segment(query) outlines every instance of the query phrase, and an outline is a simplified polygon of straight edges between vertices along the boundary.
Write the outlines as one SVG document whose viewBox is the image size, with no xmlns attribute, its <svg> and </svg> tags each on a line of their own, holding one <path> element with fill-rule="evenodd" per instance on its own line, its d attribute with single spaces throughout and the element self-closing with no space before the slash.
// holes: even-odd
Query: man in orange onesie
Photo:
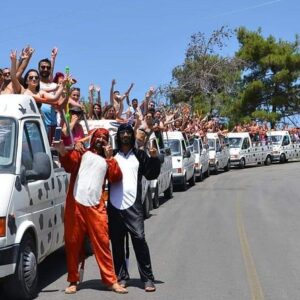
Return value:
<svg viewBox="0 0 300 300">
<path fill-rule="evenodd" d="M 53 142 L 53 145 L 59 153 L 60 157 L 60 162 L 67 172 L 71 173 L 70 184 L 68 190 L 65 208 L 65 244 L 67 260 L 68 280 L 71 284 L 66 288 L 65 293 L 69 294 L 76 293 L 79 276 L 78 268 L 82 251 L 84 237 L 87 234 L 90 238 L 103 283 L 111 290 L 118 293 L 127 293 L 127 290 L 119 285 L 115 273 L 109 242 L 107 213 L 104 201 L 104 190 L 106 178 L 110 184 L 122 180 L 122 173 L 117 162 L 113 157 L 113 152 L 111 147 L 108 143 L 109 139 L 109 132 L 105 129 L 97 129 L 91 136 L 90 148 L 82 154 L 74 150 L 67 152 L 62 142 Z"/>
</svg>

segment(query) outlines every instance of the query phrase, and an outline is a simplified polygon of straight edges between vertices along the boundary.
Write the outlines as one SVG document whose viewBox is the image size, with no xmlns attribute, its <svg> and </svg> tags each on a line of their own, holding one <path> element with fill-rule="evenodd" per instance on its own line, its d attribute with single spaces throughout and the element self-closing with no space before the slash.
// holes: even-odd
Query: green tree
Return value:
<svg viewBox="0 0 300 300">
<path fill-rule="evenodd" d="M 188 46 L 183 64 L 175 67 L 172 72 L 172 80 L 170 84 L 162 88 L 163 93 L 173 103 L 184 102 L 188 102 L 192 105 L 194 109 L 205 113 L 214 109 L 222 111 L 229 95 L 235 94 L 236 83 L 239 78 L 242 60 L 237 57 L 224 57 L 219 54 L 225 45 L 225 41 L 229 39 L 232 35 L 232 31 L 223 26 L 219 29 L 214 31 L 208 39 L 201 31 L 191 36 L 191 40 Z"/>
<path fill-rule="evenodd" d="M 243 82 L 242 91 L 237 100 L 231 104 L 231 116 L 251 116 L 270 121 L 273 127 L 277 120 L 283 117 L 300 113 L 299 88 L 300 62 L 299 45 L 299 39 L 297 35 L 294 42 L 288 42 L 280 39 L 277 41 L 272 35 L 264 39 L 260 28 L 256 31 L 249 31 L 243 27 L 239 27 L 236 31 L 238 41 L 240 44 L 240 48 L 235 55 L 245 62 L 243 70 Z"/>
</svg>

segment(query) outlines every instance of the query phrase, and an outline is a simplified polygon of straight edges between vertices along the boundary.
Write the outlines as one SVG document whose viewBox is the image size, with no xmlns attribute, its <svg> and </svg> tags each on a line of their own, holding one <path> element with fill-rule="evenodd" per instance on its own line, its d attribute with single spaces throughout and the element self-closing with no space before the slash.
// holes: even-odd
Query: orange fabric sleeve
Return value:
<svg viewBox="0 0 300 300">
<path fill-rule="evenodd" d="M 117 182 L 121 180 L 122 180 L 122 172 L 117 162 L 114 158 L 109 158 L 111 159 L 106 159 L 106 161 L 108 165 L 108 167 L 106 175 L 107 179 L 109 183 Z"/>
<path fill-rule="evenodd" d="M 64 155 L 66 156 L 60 156 L 60 161 L 65 170 L 69 173 L 73 173 L 77 171 L 80 165 L 82 155 L 78 151 L 74 150 L 70 151 L 69 151 Z"/>
</svg>

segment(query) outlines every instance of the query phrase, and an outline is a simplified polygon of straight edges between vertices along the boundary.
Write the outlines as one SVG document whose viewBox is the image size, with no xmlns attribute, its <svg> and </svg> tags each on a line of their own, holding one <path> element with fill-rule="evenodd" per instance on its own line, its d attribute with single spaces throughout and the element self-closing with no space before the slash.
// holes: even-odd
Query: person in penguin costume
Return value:
<svg viewBox="0 0 300 300">
<path fill-rule="evenodd" d="M 113 263 L 109 242 L 108 221 L 106 208 L 104 200 L 104 191 L 106 179 L 110 184 L 122 181 L 122 172 L 113 156 L 113 152 L 109 142 L 109 132 L 103 128 L 94 130 L 91 137 L 90 147 L 82 153 L 76 150 L 66 151 L 62 141 L 58 142 L 53 142 L 53 145 L 58 152 L 61 164 L 71 176 L 66 200 L 64 221 L 65 229 L 65 244 L 67 261 L 68 281 L 71 284 L 65 289 L 65 293 L 70 294 L 76 293 L 80 278 L 78 269 L 82 256 L 83 243 L 85 235 L 89 236 L 99 268 L 102 281 L 109 289 L 117 293 L 127 293 L 127 290 L 118 283 Z"/>
<path fill-rule="evenodd" d="M 122 171 L 123 177 L 121 181 L 114 182 L 110 184 L 110 193 L 107 208 L 109 220 L 109 228 L 115 269 L 120 284 L 124 287 L 126 287 L 130 278 L 126 264 L 125 250 L 124 247 L 125 236 L 129 233 L 137 260 L 140 277 L 144 285 L 145 291 L 152 292 L 156 290 L 154 282 L 149 249 L 145 238 L 143 208 L 141 196 L 142 194 L 142 175 L 148 180 L 152 180 L 157 178 L 160 172 L 161 163 L 158 157 L 157 149 L 150 148 L 149 153 L 150 157 L 142 150 L 135 149 L 135 142 L 134 131 L 131 125 L 127 124 L 121 124 L 118 129 L 117 134 L 117 151 L 114 157 L 118 163 Z"/>
</svg>

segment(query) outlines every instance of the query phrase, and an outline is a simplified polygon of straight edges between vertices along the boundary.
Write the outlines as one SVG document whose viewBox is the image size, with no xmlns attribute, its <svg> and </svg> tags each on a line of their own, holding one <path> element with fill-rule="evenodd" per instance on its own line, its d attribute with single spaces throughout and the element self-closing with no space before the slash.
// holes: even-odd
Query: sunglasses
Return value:
<svg viewBox="0 0 300 300">
<path fill-rule="evenodd" d="M 132 133 L 132 131 L 128 130 L 122 130 L 118 133 L 120 133 L 120 135 L 124 135 L 126 132 L 127 135 L 131 135 Z"/>
<path fill-rule="evenodd" d="M 52 67 L 48 66 L 43 65 L 39 67 L 43 70 L 50 70 L 51 68 Z"/>
<path fill-rule="evenodd" d="M 10 72 L 6 72 L 2 74 L 4 75 L 2 76 L 10 76 Z"/>
<path fill-rule="evenodd" d="M 39 76 L 28 76 L 29 81 L 30 80 L 34 80 L 32 79 L 38 80 L 39 78 Z"/>
</svg>

